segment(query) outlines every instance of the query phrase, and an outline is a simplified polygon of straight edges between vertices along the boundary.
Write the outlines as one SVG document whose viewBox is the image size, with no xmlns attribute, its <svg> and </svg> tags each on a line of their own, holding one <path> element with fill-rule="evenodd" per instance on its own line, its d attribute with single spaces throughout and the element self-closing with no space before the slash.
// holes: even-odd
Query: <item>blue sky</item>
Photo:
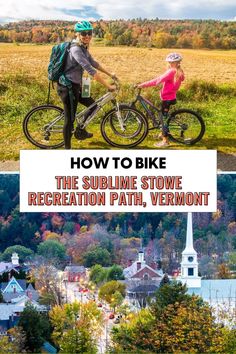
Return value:
<svg viewBox="0 0 236 354">
<path fill-rule="evenodd" d="M 48 20 L 52 19 L 76 21 L 80 19 L 87 19 L 91 20 L 102 19 L 118 19 L 122 18 L 127 19 L 140 17 L 144 18 L 177 19 L 184 19 L 188 18 L 195 19 L 208 19 L 231 20 L 236 20 L 236 0 L 196 0 L 192 2 L 188 0 L 109 0 L 32 0 L 0 0 L 0 23 L 6 23 L 11 21 L 15 21 L 35 19 L 43 19 Z"/>
</svg>

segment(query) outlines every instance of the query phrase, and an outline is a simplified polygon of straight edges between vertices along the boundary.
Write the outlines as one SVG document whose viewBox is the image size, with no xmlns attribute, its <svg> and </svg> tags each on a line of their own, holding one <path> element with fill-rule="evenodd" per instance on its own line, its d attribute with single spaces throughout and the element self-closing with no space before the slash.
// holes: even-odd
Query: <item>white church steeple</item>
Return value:
<svg viewBox="0 0 236 354">
<path fill-rule="evenodd" d="M 189 212 L 187 218 L 187 226 L 186 241 L 186 245 L 184 250 L 182 253 L 181 271 L 181 275 L 180 280 L 187 285 L 188 288 L 197 288 L 201 287 L 201 277 L 198 276 L 198 268 L 197 253 L 194 249 L 193 244 L 193 238 L 192 217 L 192 213 Z"/>
<path fill-rule="evenodd" d="M 192 213 L 189 212 L 187 215 L 187 224 L 186 241 L 186 246 L 182 254 L 187 254 L 192 253 L 197 254 L 193 247 L 193 236 L 192 219 Z"/>
<path fill-rule="evenodd" d="M 139 253 L 138 254 L 138 262 L 144 263 L 145 262 L 144 257 L 144 253 L 143 249 L 140 249 Z"/>
<path fill-rule="evenodd" d="M 13 254 L 12 252 L 11 261 L 14 266 L 19 266 L 19 258 L 18 254 L 14 252 Z"/>
</svg>

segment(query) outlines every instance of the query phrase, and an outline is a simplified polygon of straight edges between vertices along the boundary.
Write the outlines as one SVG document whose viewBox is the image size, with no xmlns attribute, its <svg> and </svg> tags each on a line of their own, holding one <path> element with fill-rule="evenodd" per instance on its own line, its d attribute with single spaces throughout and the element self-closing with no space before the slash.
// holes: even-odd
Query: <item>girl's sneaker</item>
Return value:
<svg viewBox="0 0 236 354">
<path fill-rule="evenodd" d="M 169 146 L 169 143 L 164 141 L 160 141 L 162 142 L 154 143 L 155 148 L 156 147 L 164 147 Z"/>
<path fill-rule="evenodd" d="M 161 131 L 159 134 L 154 136 L 154 139 L 163 139 L 163 136 Z"/>
</svg>

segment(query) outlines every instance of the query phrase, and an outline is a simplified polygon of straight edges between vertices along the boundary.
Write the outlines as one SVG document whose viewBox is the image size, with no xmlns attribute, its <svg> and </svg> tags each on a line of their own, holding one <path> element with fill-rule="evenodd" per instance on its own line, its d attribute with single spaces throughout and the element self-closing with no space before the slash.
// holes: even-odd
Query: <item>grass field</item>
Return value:
<svg viewBox="0 0 236 354">
<path fill-rule="evenodd" d="M 189 107 L 199 112 L 203 117 L 206 124 L 206 132 L 201 142 L 190 148 L 199 149 L 214 149 L 226 153 L 235 153 L 236 97 L 235 79 L 236 75 L 236 51 L 183 50 L 179 50 L 184 57 L 183 66 L 186 77 L 184 84 L 178 95 L 178 107 Z M 0 144 L 0 160 L 17 160 L 19 156 L 19 150 L 35 148 L 25 139 L 22 130 L 22 122 L 25 115 L 32 107 L 46 102 L 48 85 L 47 78 L 47 68 L 51 47 L 47 45 L 28 45 L 0 44 L 0 113 L 1 117 Z M 165 49 L 131 48 L 125 47 L 91 47 L 91 54 L 109 70 L 116 73 L 122 84 L 120 100 L 124 102 L 130 101 L 134 96 L 134 92 L 130 86 L 134 83 L 150 79 L 162 73 L 166 67 L 164 60 L 165 56 L 171 50 Z M 94 139 L 81 142 L 73 141 L 73 148 L 111 148 L 103 141 L 99 129 L 99 116 L 97 122 L 93 124 L 88 129 L 94 133 Z M 144 95 L 158 104 L 159 100 L 159 95 L 156 88 L 143 90 Z M 149 134 L 146 139 L 138 148 L 153 148 L 156 132 Z M 93 97 L 97 97 L 106 91 L 99 85 L 93 82 L 92 93 Z M 61 104 L 54 89 L 51 96 L 51 103 Z M 185 146 L 172 144 L 170 149 L 185 149 Z"/>
</svg>

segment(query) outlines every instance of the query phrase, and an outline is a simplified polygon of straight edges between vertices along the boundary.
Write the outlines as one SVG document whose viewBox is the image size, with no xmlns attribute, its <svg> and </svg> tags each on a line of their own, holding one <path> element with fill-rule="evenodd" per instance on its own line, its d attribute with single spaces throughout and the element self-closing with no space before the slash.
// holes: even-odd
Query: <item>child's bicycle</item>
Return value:
<svg viewBox="0 0 236 354">
<path fill-rule="evenodd" d="M 164 126 L 168 133 L 169 140 L 179 143 L 187 145 L 193 145 L 202 139 L 205 132 L 205 124 L 201 116 L 196 112 L 192 110 L 188 109 L 179 109 L 175 111 L 168 111 L 164 116 L 161 111 L 161 109 L 157 107 L 151 102 L 147 99 L 140 95 L 142 89 L 138 88 L 138 92 L 135 100 L 130 103 L 129 107 L 133 109 L 137 109 L 136 104 L 138 101 L 146 112 L 145 119 L 148 124 L 148 130 L 146 131 L 146 135 L 142 135 L 142 139 L 138 141 L 136 145 L 140 143 L 145 139 L 147 135 L 149 130 L 160 129 Z M 133 129 L 133 137 L 135 137 L 135 134 L 139 135 L 142 128 L 143 120 L 140 120 L 140 125 L 138 125 L 135 133 Z M 124 119 L 123 123 L 124 125 L 128 122 L 129 118 L 129 112 Z M 119 133 L 117 130 L 117 136 Z M 115 126 L 112 127 L 115 129 Z M 112 126 L 112 119 L 111 124 Z"/>
<path fill-rule="evenodd" d="M 79 140 L 79 131 L 87 127 L 89 123 L 93 120 L 99 111 L 108 103 L 112 104 L 113 108 L 107 112 L 101 121 L 100 127 L 101 133 L 106 142 L 113 146 L 123 148 L 130 148 L 139 144 L 144 140 L 148 133 L 148 124 L 146 119 L 140 111 L 126 104 L 119 104 L 115 98 L 119 90 L 119 86 L 116 81 L 116 91 L 112 92 L 108 92 L 101 97 L 89 107 L 85 109 L 81 112 L 76 114 L 75 119 L 76 127 L 73 132 L 74 136 Z M 33 145 L 43 149 L 55 149 L 64 146 L 63 136 L 64 114 L 63 109 L 54 105 L 45 104 L 34 108 L 28 112 L 23 121 L 23 130 L 26 137 Z"/>
</svg>

